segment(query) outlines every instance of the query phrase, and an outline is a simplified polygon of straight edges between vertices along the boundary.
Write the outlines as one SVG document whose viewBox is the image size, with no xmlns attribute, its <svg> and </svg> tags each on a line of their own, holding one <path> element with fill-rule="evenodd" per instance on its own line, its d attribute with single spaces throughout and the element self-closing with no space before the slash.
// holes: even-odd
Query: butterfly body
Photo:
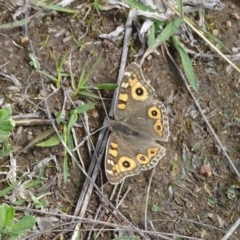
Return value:
<svg viewBox="0 0 240 240">
<path fill-rule="evenodd" d="M 156 141 L 167 141 L 169 134 L 168 119 L 164 104 L 154 98 L 155 92 L 153 88 L 144 78 L 140 66 L 135 63 L 131 63 L 126 69 L 121 80 L 114 106 L 114 120 L 109 120 L 109 128 L 112 132 L 109 137 L 107 144 L 105 159 L 105 169 L 108 180 L 113 184 L 119 183 L 127 177 L 138 174 L 143 170 L 148 170 L 155 166 L 160 159 L 165 155 L 165 148 Z"/>
</svg>

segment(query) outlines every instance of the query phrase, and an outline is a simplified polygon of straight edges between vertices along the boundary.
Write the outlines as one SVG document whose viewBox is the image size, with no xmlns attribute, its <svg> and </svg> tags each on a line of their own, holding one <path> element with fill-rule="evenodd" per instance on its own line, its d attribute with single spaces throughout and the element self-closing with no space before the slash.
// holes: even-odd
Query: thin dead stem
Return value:
<svg viewBox="0 0 240 240">
<path fill-rule="evenodd" d="M 229 239 L 230 236 L 234 237 L 234 231 L 239 227 L 240 223 L 240 218 L 238 218 L 238 219 L 232 226 L 229 230 L 224 236 L 221 240 L 225 240 Z"/>
<path fill-rule="evenodd" d="M 144 222 L 144 229 L 147 230 L 147 213 L 148 207 L 149 195 L 152 181 L 155 171 L 156 167 L 155 167 L 151 170 L 151 174 L 149 180 L 147 191 L 146 198 L 145 207 Z"/>
</svg>

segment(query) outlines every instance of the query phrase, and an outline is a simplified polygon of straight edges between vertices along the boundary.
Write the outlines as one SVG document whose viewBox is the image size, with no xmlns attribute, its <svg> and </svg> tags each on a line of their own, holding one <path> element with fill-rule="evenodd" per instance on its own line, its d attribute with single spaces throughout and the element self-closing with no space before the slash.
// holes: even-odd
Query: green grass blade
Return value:
<svg viewBox="0 0 240 240">
<path fill-rule="evenodd" d="M 58 67 L 59 71 L 60 76 L 61 75 L 62 69 L 63 64 L 65 63 L 65 59 L 66 59 L 68 53 L 65 53 L 62 58 Z"/>
<path fill-rule="evenodd" d="M 90 77 L 93 72 L 98 64 L 101 58 L 101 55 L 97 60 L 92 66 L 88 72 L 86 74 L 86 69 L 88 62 L 85 62 L 85 63 L 82 70 L 78 83 L 77 89 L 74 92 L 72 96 L 74 97 L 72 98 L 74 98 L 80 95 L 80 92 L 84 89 L 89 88 L 86 84 Z M 92 97 L 96 98 L 96 95 L 92 95 Z M 81 94 L 84 95 L 84 94 L 85 93 Z"/>
<path fill-rule="evenodd" d="M 28 24 L 32 19 L 32 17 L 29 17 L 29 18 L 21 20 L 18 21 L 5 24 L 1 24 L 0 27 L 0 29 L 11 29 L 15 27 L 21 27 Z"/>
<path fill-rule="evenodd" d="M 22 175 L 19 179 L 8 187 L 0 191 L 0 197 L 4 197 L 3 196 L 8 194 L 11 190 L 15 188 L 23 178 L 27 176 L 28 174 L 24 175 Z"/>
<path fill-rule="evenodd" d="M 72 151 L 74 148 L 74 143 L 73 138 L 71 134 L 68 134 L 67 140 L 67 144 L 68 148 Z M 74 165 L 74 160 L 73 163 Z"/>
<path fill-rule="evenodd" d="M 14 218 L 15 213 L 15 209 L 13 207 L 9 206 L 7 209 L 6 214 L 5 223 L 5 227 L 11 227 L 13 218 Z"/>
<path fill-rule="evenodd" d="M 31 54 L 30 52 L 29 57 L 31 60 L 29 64 L 34 67 L 34 68 L 39 70 L 40 68 L 40 64 L 38 60 L 34 54 L 32 52 Z"/>
<path fill-rule="evenodd" d="M 44 5 L 42 4 L 37 6 L 44 8 L 45 9 L 52 10 L 60 12 L 72 14 L 76 15 L 78 12 L 77 10 L 69 9 L 64 8 L 56 5 Z"/>
<path fill-rule="evenodd" d="M 73 134 L 68 134 L 67 139 L 67 143 L 66 143 L 68 147 L 71 151 L 74 149 L 74 141 L 72 135 Z M 72 166 L 75 166 L 75 162 L 76 161 L 72 160 Z M 74 151 L 73 154 L 74 156 Z"/>
<path fill-rule="evenodd" d="M 64 154 L 63 169 L 63 175 L 64 183 L 68 182 L 67 181 L 69 171 L 68 170 L 68 156 L 66 148 L 64 148 Z M 68 139 L 67 127 L 65 123 L 63 126 L 63 132 L 64 132 L 63 136 L 65 144 L 67 145 L 67 137 Z"/>
<path fill-rule="evenodd" d="M 0 110 L 0 140 L 4 139 L 7 135 L 8 136 L 13 129 L 15 125 L 15 121 L 10 118 L 12 114 L 12 112 L 11 108 L 3 108 L 1 109 Z"/>
<path fill-rule="evenodd" d="M 85 76 L 86 69 L 87 63 L 86 61 L 81 72 L 80 78 L 78 84 L 77 90 L 80 91 L 81 90 L 84 85 L 85 87 L 86 81 L 87 83 L 87 78 Z"/>
<path fill-rule="evenodd" d="M 86 76 L 87 81 L 95 70 L 101 59 L 101 55 L 97 60 L 92 66 Z"/>
<path fill-rule="evenodd" d="M 179 27 L 182 21 L 180 17 L 177 17 L 177 18 L 168 24 L 158 36 L 153 44 L 154 45 L 149 46 L 149 48 L 154 49 L 156 48 L 163 43 L 169 39 L 175 32 Z"/>
<path fill-rule="evenodd" d="M 153 46 L 155 42 L 155 37 L 156 27 L 154 23 L 153 23 L 151 27 L 150 33 L 148 37 L 148 47 Z"/>
<path fill-rule="evenodd" d="M 125 0 L 125 3 L 132 7 L 133 8 L 135 8 L 139 10 L 152 12 L 156 12 L 155 10 L 145 5 L 144 5 L 141 3 L 134 0 Z"/>
<path fill-rule="evenodd" d="M 198 91 L 198 86 L 197 81 L 194 70 L 192 66 L 191 60 L 190 59 L 188 55 L 184 49 L 181 44 L 175 36 L 172 36 L 173 42 L 175 47 L 178 51 L 181 57 L 182 62 L 184 70 L 185 73 L 190 84 L 195 91 Z"/>
<path fill-rule="evenodd" d="M 34 180 L 30 182 L 25 185 L 25 189 L 36 187 L 39 185 L 41 186 L 43 182 L 44 184 L 44 180 L 39 179 L 35 179 L 37 180 Z"/>
<path fill-rule="evenodd" d="M 67 133 L 70 134 L 70 131 L 74 124 L 77 122 L 78 117 L 77 113 L 78 114 L 76 110 L 73 110 L 75 111 L 71 111 L 73 112 L 71 113 L 69 121 L 67 127 Z"/>
<path fill-rule="evenodd" d="M 80 91 L 79 94 L 79 95 L 83 96 L 97 99 L 102 99 L 100 97 L 95 94 L 88 92 L 84 91 Z"/>
<path fill-rule="evenodd" d="M 58 145 L 60 142 L 59 138 L 55 136 L 52 137 L 45 141 L 40 143 L 36 144 L 36 146 L 41 147 L 50 147 Z"/>
<path fill-rule="evenodd" d="M 177 4 L 179 13 L 181 18 L 183 19 L 184 15 L 183 8 L 183 4 L 182 0 L 177 0 Z"/>
<path fill-rule="evenodd" d="M 217 43 L 221 49 L 223 49 L 229 53 L 230 54 L 232 54 L 232 51 L 228 48 L 216 37 L 212 34 L 206 31 L 203 31 L 204 35 L 211 39 Z"/>
<path fill-rule="evenodd" d="M 5 226 L 6 213 L 8 208 L 8 205 L 5 203 L 3 203 L 0 207 L 0 229 L 2 230 Z"/>
<path fill-rule="evenodd" d="M 75 111 L 79 114 L 86 112 L 91 109 L 97 104 L 95 103 L 89 103 L 87 104 L 81 105 L 76 108 Z"/>
<path fill-rule="evenodd" d="M 99 84 L 95 87 L 100 90 L 102 89 L 111 90 L 112 90 L 116 89 L 118 86 L 118 84 L 104 83 L 103 84 Z"/>
<path fill-rule="evenodd" d="M 47 73 L 43 71 L 39 70 L 36 71 L 46 76 L 52 80 L 52 81 L 57 82 L 58 80 L 58 79 Z"/>
</svg>

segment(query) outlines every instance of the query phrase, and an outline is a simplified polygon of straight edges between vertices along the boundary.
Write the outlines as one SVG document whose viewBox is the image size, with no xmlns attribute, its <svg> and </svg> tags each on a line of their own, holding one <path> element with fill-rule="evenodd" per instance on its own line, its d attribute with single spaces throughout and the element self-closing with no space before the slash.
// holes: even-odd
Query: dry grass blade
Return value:
<svg viewBox="0 0 240 240">
<path fill-rule="evenodd" d="M 17 119 L 16 121 L 15 119 L 16 126 L 42 126 L 51 125 L 51 124 L 50 120 L 46 119 Z"/>
<path fill-rule="evenodd" d="M 229 236 L 230 238 L 232 234 L 233 236 L 234 231 L 239 227 L 240 223 L 240 217 L 232 226 L 229 230 L 224 236 L 221 240 L 225 240 L 229 239 Z"/>
<path fill-rule="evenodd" d="M 152 180 L 153 176 L 155 172 L 156 167 L 151 170 L 151 174 L 149 179 L 147 191 L 146 197 L 145 210 L 144 226 L 145 230 L 147 230 L 147 220 L 148 222 L 147 218 L 148 219 L 147 215 L 148 205 L 149 196 Z"/>
</svg>

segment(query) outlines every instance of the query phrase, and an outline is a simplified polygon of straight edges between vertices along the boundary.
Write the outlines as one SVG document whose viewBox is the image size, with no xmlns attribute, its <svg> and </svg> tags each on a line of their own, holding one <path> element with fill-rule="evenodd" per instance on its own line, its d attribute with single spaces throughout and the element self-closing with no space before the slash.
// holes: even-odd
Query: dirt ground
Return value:
<svg viewBox="0 0 240 240">
<path fill-rule="evenodd" d="M 167 149 L 166 154 L 156 167 L 149 192 L 147 192 L 151 171 L 146 171 L 136 176 L 127 178 L 117 195 L 122 201 L 118 209 L 137 228 L 153 232 L 169 234 L 166 239 L 221 239 L 231 226 L 236 222 L 240 215 L 240 188 L 239 180 L 230 165 L 197 109 L 180 76 L 170 60 L 161 51 L 160 55 L 153 54 L 144 63 L 142 67 L 145 78 L 150 79 L 158 97 L 165 105 L 169 115 L 170 138 L 163 146 Z M 75 19 L 69 14 L 57 12 L 50 12 L 31 21 L 27 28 L 21 27 L 0 30 L 0 73 L 13 76 L 21 83 L 17 86 L 0 74 L 0 99 L 4 99 L 2 105 L 10 104 L 14 115 L 34 113 L 38 115 L 37 119 L 47 119 L 44 97 L 48 97 L 49 110 L 54 119 L 63 106 L 65 93 L 70 91 L 71 87 L 70 77 L 65 77 L 59 90 L 54 93 L 54 86 L 48 77 L 43 75 L 45 90 L 43 90 L 40 75 L 30 63 L 29 54 L 34 51 L 40 64 L 40 70 L 56 76 L 56 68 L 50 52 L 59 60 L 68 52 L 63 68 L 63 72 L 71 72 L 79 76 L 87 60 L 89 69 L 101 54 L 101 60 L 89 81 L 90 85 L 94 86 L 100 83 L 116 83 L 122 50 L 122 40 L 106 40 L 99 38 L 99 34 L 111 32 L 126 21 L 128 10 L 113 10 L 96 12 L 94 8 L 87 18 L 88 25 L 84 26 L 81 20 L 86 12 L 81 12 Z M 240 74 L 222 59 L 218 57 L 212 59 L 200 56 L 194 59 L 193 64 L 198 80 L 199 91 L 194 93 L 206 116 L 238 170 L 240 169 L 239 153 L 240 149 L 240 117 Z M 69 158 L 68 164 L 69 170 L 68 182 L 64 183 L 62 175 L 51 160 L 45 166 L 43 176 L 45 189 L 30 188 L 33 194 L 47 200 L 49 204 L 41 207 L 42 211 L 54 212 L 57 208 L 62 213 L 72 215 L 86 178 Z M 240 48 L 240 19 L 233 16 L 240 13 L 240 1 L 224 1 L 223 11 L 205 11 L 205 18 L 208 31 L 217 33 L 217 37 L 231 50 Z M 63 167 L 64 149 L 59 145 L 54 147 L 44 148 L 33 146 L 16 156 L 18 177 L 32 169 L 39 161 L 50 156 L 55 156 L 60 167 Z M 97 192 L 93 191 L 84 217 L 91 220 L 95 218 L 100 221 L 124 225 L 123 220 L 110 212 Z M 33 126 L 19 126 L 14 129 L 10 140 L 15 148 L 23 148 L 32 140 L 51 127 L 45 124 Z M 72 230 L 59 236 L 57 230 L 63 231 L 65 227 L 59 225 L 70 221 L 56 216 L 47 225 L 55 228 L 47 233 L 39 233 L 40 223 L 32 232 L 31 239 L 70 239 Z M 88 113 L 89 128 L 91 132 L 98 131 L 91 138 L 95 145 L 105 114 L 103 103 L 99 100 L 94 110 Z M 126 237 L 129 232 L 117 231 L 117 228 L 99 223 L 95 225 L 90 239 L 114 239 L 120 232 Z M 104 163 L 101 164 L 102 170 L 95 181 L 105 196 L 110 197 L 113 186 L 107 182 L 104 170 Z M 138 50 L 141 46 L 134 31 L 132 42 L 134 47 L 129 49 L 128 63 L 141 60 L 134 57 L 134 49 Z M 80 149 L 83 161 L 87 170 L 92 161 L 85 143 Z M 195 35 L 198 41 L 192 50 L 197 52 L 208 53 L 211 49 Z M 79 125 L 75 128 L 78 140 L 80 143 L 86 134 L 79 117 Z M 109 100 L 103 101 L 108 110 L 114 91 L 105 90 L 100 93 Z M 82 224 L 81 239 L 87 239 L 92 224 Z M 37 208 L 29 198 L 21 207 Z M 240 229 L 238 228 L 229 239 L 240 239 Z M 11 14 L 6 14 L 1 24 L 13 21 Z M 181 68 L 181 60 L 174 49 L 170 50 Z M 84 45 L 81 50 L 75 43 L 72 36 L 78 39 L 82 36 L 80 42 Z M 31 212 L 34 216 L 41 218 L 50 218 L 50 215 Z M 3 181 L 5 176 L 1 176 L 0 190 L 7 188 L 7 183 Z M 0 160 L 1 165 L 9 165 L 9 157 L 5 157 Z M 69 111 L 74 107 L 68 99 L 65 107 Z M 145 211 L 147 197 L 147 228 L 145 229 Z M 12 205 L 11 199 L 5 197 L 0 200 Z M 80 101 L 89 102 L 86 98 L 75 100 L 74 104 L 78 105 Z M 164 239 L 149 233 L 149 239 Z M 71 8 L 81 5 L 79 1 L 72 3 Z M 111 202 L 116 205 L 116 195 Z M 135 232 L 135 237 L 144 238 Z M 41 44 L 48 38 L 47 45 Z M 235 61 L 236 66 L 240 67 L 239 61 Z M 98 236 L 97 229 L 102 229 Z M 0 6 L 1 12 L 5 8 Z M 27 32 L 29 39 L 25 38 Z"/>
</svg>

